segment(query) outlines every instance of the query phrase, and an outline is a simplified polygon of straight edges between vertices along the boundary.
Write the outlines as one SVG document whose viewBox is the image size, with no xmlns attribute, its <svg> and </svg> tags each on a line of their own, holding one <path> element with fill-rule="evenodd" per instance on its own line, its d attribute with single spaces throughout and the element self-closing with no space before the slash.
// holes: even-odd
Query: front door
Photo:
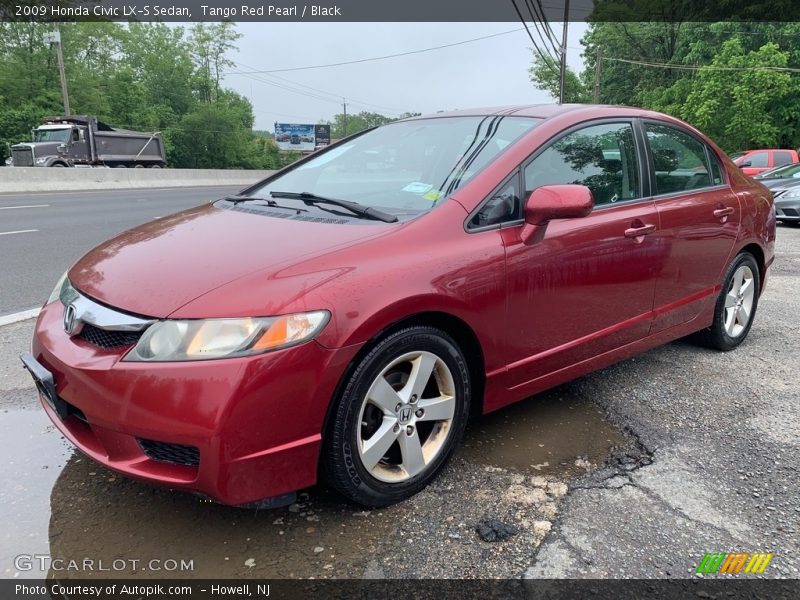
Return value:
<svg viewBox="0 0 800 600">
<path fill-rule="evenodd" d="M 664 251 L 654 236 L 660 226 L 653 199 L 642 197 L 642 171 L 630 121 L 589 124 L 570 131 L 539 152 L 523 169 L 524 197 L 539 186 L 551 184 L 584 184 L 592 190 L 595 203 L 594 211 L 585 218 L 551 221 L 541 241 L 526 246 L 519 239 L 520 225 L 505 229 L 508 293 L 508 345 L 511 362 L 508 366 L 508 388 L 525 386 L 554 371 L 589 359 L 646 336 L 651 325 L 655 279 Z"/>
</svg>

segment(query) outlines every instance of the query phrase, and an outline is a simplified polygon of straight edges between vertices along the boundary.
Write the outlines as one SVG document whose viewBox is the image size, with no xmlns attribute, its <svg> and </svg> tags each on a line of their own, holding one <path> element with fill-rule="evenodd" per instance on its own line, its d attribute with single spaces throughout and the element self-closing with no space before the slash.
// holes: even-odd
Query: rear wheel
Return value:
<svg viewBox="0 0 800 600">
<path fill-rule="evenodd" d="M 744 251 L 736 257 L 727 269 L 720 294 L 715 305 L 714 320 L 710 328 L 700 333 L 702 341 L 709 346 L 724 351 L 732 350 L 742 343 L 749 333 L 757 308 L 760 290 L 760 277 L 758 265 L 752 254 Z"/>
<path fill-rule="evenodd" d="M 417 493 L 432 481 L 448 460 L 463 433 L 469 412 L 470 382 L 466 361 L 456 343 L 444 332 L 430 327 L 412 327 L 392 334 L 378 343 L 358 364 L 343 391 L 332 416 L 322 458 L 323 473 L 330 484 L 349 499 L 368 506 L 385 506 L 405 499 Z"/>
</svg>

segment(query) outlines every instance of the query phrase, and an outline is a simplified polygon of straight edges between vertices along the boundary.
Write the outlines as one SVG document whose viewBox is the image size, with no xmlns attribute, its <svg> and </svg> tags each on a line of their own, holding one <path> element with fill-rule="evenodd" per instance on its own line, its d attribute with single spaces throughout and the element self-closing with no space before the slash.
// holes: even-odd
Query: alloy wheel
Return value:
<svg viewBox="0 0 800 600">
<path fill-rule="evenodd" d="M 371 475 L 382 482 L 395 483 L 403 482 L 422 473 L 441 451 L 451 432 L 456 405 L 454 378 L 451 371 L 442 359 L 431 352 L 419 351 L 404 354 L 391 361 L 373 381 L 362 403 L 359 415 L 357 441 L 359 457 L 363 465 Z"/>
<path fill-rule="evenodd" d="M 737 338 L 745 332 L 751 318 L 755 295 L 755 278 L 751 269 L 747 264 L 742 264 L 736 270 L 732 278 L 730 287 L 725 298 L 725 310 L 724 327 L 727 335 L 733 338 Z"/>
</svg>

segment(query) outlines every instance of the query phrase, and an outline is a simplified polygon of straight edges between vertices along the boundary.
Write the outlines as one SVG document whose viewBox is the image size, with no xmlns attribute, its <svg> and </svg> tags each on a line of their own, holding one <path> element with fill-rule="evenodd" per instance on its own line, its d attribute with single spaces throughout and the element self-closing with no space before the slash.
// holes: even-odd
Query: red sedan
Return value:
<svg viewBox="0 0 800 600">
<path fill-rule="evenodd" d="M 358 134 L 302 160 L 236 195 L 146 224 L 102 244 L 77 262 L 58 284 L 39 316 L 31 353 L 21 357 L 37 383 L 45 410 L 64 435 L 93 459 L 120 473 L 235 505 L 279 505 L 322 478 L 350 499 L 376 507 L 405 499 L 425 487 L 449 459 L 470 415 L 490 412 L 591 371 L 694 332 L 718 350 L 733 350 L 748 335 L 774 254 L 775 218 L 770 192 L 746 176 L 707 137 L 676 119 L 646 110 L 575 105 L 457 111 L 401 121 Z"/>
</svg>

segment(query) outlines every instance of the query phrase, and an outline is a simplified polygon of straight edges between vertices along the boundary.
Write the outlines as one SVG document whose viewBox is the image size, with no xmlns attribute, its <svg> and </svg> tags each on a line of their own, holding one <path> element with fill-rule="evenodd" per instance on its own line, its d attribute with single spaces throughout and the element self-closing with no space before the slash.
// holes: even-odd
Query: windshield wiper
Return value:
<svg viewBox="0 0 800 600">
<path fill-rule="evenodd" d="M 258 200 L 264 202 L 268 207 L 279 208 L 301 212 L 308 212 L 307 209 L 293 207 L 280 205 L 280 204 L 271 199 L 252 196 L 241 196 L 236 195 L 232 196 L 226 196 L 221 199 L 232 203 L 235 205 L 244 202 Z"/>
<path fill-rule="evenodd" d="M 299 192 L 271 191 L 270 196 L 278 198 L 295 199 L 303 201 L 306 205 L 321 204 L 328 204 L 348 209 L 355 214 L 361 216 L 389 223 L 393 223 L 398 221 L 398 217 L 372 207 L 365 206 L 356 202 L 320 196 L 312 193 L 304 192 Z"/>
</svg>

